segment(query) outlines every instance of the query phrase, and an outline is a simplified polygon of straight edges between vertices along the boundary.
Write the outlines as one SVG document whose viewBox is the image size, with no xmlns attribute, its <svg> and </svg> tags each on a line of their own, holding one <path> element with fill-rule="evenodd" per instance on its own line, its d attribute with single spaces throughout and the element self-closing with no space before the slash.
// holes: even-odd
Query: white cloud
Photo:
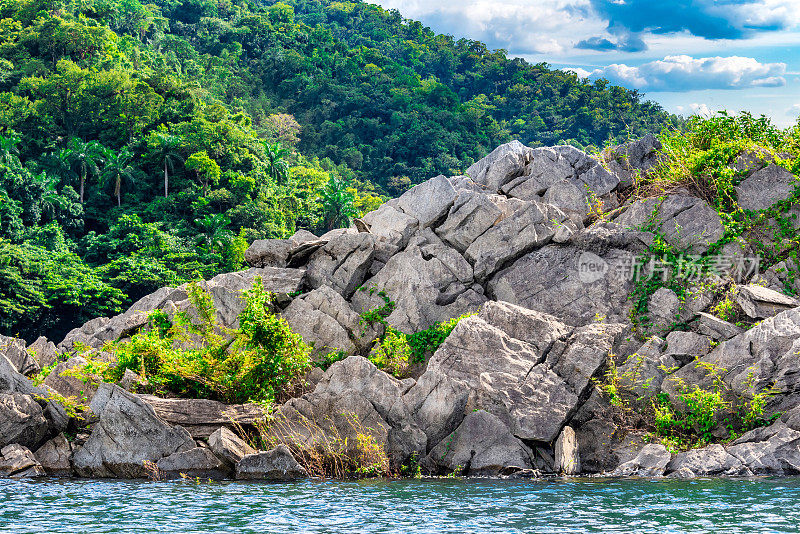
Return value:
<svg viewBox="0 0 800 534">
<path fill-rule="evenodd" d="M 591 71 L 587 76 L 593 79 L 605 78 L 614 83 L 637 89 L 651 91 L 687 91 L 703 89 L 745 89 L 757 87 L 780 87 L 785 85 L 786 63 L 762 63 L 753 58 L 739 56 L 696 58 L 686 55 L 666 56 L 663 60 L 652 61 L 638 66 L 631 66 L 624 64 L 614 64 Z"/>
<path fill-rule="evenodd" d="M 787 110 L 787 115 L 791 117 L 800 117 L 800 104 L 796 104 L 792 106 Z"/>
<path fill-rule="evenodd" d="M 452 34 L 458 37 L 466 37 L 484 42 L 491 48 L 504 48 L 515 54 L 539 54 L 556 55 L 566 53 L 581 39 L 604 33 L 607 23 L 592 13 L 589 0 L 472 0 L 456 2 L 441 0 L 373 0 L 386 9 L 397 9 L 404 17 L 422 21 L 439 32 Z"/>
</svg>

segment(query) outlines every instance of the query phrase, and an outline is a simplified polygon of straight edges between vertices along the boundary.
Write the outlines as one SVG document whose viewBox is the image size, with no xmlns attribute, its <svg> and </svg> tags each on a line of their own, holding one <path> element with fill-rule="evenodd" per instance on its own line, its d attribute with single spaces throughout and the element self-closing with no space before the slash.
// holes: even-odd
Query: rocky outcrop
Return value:
<svg viewBox="0 0 800 534">
<path fill-rule="evenodd" d="M 96 477 L 143 478 L 147 475 L 143 461 L 155 463 L 168 456 L 195 448 L 195 443 L 187 431 L 179 426 L 173 427 L 158 416 L 150 405 L 136 396 L 112 384 L 102 384 L 91 401 L 90 408 L 97 418 L 97 422 L 93 424 L 91 435 L 84 445 L 75 451 L 73 458 L 74 467 L 79 476 Z"/>
<path fill-rule="evenodd" d="M 31 396 L 18 393 L 0 393 L 0 447 L 13 444 L 18 444 L 28 447 L 36 447 L 45 439 L 50 430 L 50 426 L 42 408 Z"/>
<path fill-rule="evenodd" d="M 146 381 L 128 372 L 118 388 L 72 372 L 86 361 L 79 344 L 92 348 L 92 357 L 114 363 L 102 349 L 107 342 L 123 341 L 146 326 L 152 310 L 198 318 L 186 286 L 161 288 L 116 317 L 95 319 L 70 332 L 58 346 L 42 337 L 27 348 L 21 340 L 0 337 L 0 447 L 8 446 L 8 472 L 109 477 L 180 477 L 288 480 L 309 476 L 297 459 L 336 443 L 337 453 L 355 458 L 365 442 L 396 471 L 417 465 L 428 475 L 531 476 L 539 474 L 671 477 L 781 475 L 800 473 L 800 359 L 800 302 L 792 293 L 800 292 L 792 240 L 774 243 L 776 263 L 760 274 L 739 269 L 757 247 L 743 239 L 731 240 L 722 218 L 694 186 L 643 198 L 631 194 L 660 161 L 658 140 L 650 135 L 592 156 L 570 146 L 529 148 L 516 141 L 502 145 L 458 176 L 434 176 L 357 220 L 352 228 L 333 230 L 319 237 L 301 230 L 289 239 L 258 240 L 246 251 L 247 271 L 223 274 L 200 284 L 212 297 L 221 329 L 236 327 L 246 301 L 241 296 L 258 278 L 276 298 L 269 304 L 311 347 L 318 366 L 307 378 L 302 394 L 277 406 L 268 419 L 256 405 L 227 405 L 211 400 L 171 399 L 130 393 Z M 763 419 L 774 423 L 726 443 L 673 454 L 652 439 L 652 425 L 634 410 L 622 410 L 613 392 L 623 391 L 648 407 L 667 398 L 680 410 L 684 394 L 696 386 L 723 390 L 727 400 L 747 400 L 766 390 Z M 793 194 L 798 181 L 765 152 L 745 151 L 729 163 L 737 176 L 736 195 L 743 210 L 769 209 Z M 378 341 L 390 327 L 410 335 L 468 313 L 403 381 L 380 370 L 369 360 Z M 731 261 L 703 260 L 716 270 L 683 286 L 658 283 L 701 254 L 718 254 Z M 56 394 L 89 402 L 92 414 L 81 424 L 48 400 Z M 256 451 L 231 430 L 243 426 L 248 433 L 258 425 L 272 450 Z M 797 228 L 797 223 L 770 213 L 761 218 L 765 228 Z M 663 262 L 651 252 L 667 246 L 682 256 L 675 263 Z M 26 376 L 56 364 L 39 389 Z M 719 425 L 711 431 L 721 437 L 726 430 Z"/>
</svg>

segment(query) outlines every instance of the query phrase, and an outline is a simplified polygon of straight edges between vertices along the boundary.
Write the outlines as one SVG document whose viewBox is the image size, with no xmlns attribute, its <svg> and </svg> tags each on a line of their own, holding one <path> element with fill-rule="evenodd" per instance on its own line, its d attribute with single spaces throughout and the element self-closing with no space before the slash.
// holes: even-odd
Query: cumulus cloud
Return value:
<svg viewBox="0 0 800 534">
<path fill-rule="evenodd" d="M 614 64 L 591 71 L 580 69 L 573 69 L 579 76 L 593 79 L 604 78 L 616 84 L 647 91 L 686 91 L 708 89 L 744 89 L 758 87 L 780 87 L 786 85 L 786 65 L 782 63 L 761 63 L 753 58 L 735 56 L 720 57 L 695 58 L 685 55 L 668 56 L 661 60 L 649 62 L 638 66 L 631 66 L 624 64 Z"/>
<path fill-rule="evenodd" d="M 591 0 L 593 10 L 608 23 L 608 32 L 624 34 L 646 32 L 654 34 L 666 34 L 687 32 L 693 35 L 710 39 L 742 39 L 758 31 L 772 31 L 791 28 L 800 22 L 796 0 L 622 0 Z"/>
<path fill-rule="evenodd" d="M 557 54 L 572 49 L 578 35 L 587 37 L 604 32 L 605 23 L 592 14 L 589 0 L 463 0 L 459 2 L 440 0 L 376 0 L 385 8 L 397 8 L 405 17 L 421 20 L 439 32 L 447 33 L 461 37 L 467 37 L 484 42 L 491 48 L 504 48 L 518 54 Z"/>
<path fill-rule="evenodd" d="M 678 113 L 683 113 L 687 112 L 691 115 L 698 115 L 706 118 L 710 117 L 713 113 L 707 104 L 701 103 L 691 103 L 688 107 L 680 106 L 675 107 Z"/>
<path fill-rule="evenodd" d="M 628 34 L 620 37 L 614 41 L 597 36 L 579 41 L 574 48 L 592 50 L 604 52 L 611 51 L 637 52 L 647 50 L 647 45 L 641 37 L 633 34 Z"/>
<path fill-rule="evenodd" d="M 800 26 L 800 11 L 797 7 L 798 0 L 462 0 L 456 3 L 449 0 L 371 0 L 389 9 L 398 9 L 404 16 L 422 21 L 439 32 L 483 41 L 491 48 L 504 48 L 515 54 L 567 54 L 577 49 L 601 52 L 639 52 L 648 49 L 647 41 L 657 37 L 681 37 L 692 36 L 708 39 L 742 39 L 755 34 Z"/>
</svg>

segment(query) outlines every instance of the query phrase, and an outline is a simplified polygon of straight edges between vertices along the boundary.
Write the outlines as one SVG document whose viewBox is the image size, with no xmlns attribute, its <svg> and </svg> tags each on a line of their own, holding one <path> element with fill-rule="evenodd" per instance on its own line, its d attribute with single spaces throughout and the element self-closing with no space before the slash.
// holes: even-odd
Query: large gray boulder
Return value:
<svg viewBox="0 0 800 534">
<path fill-rule="evenodd" d="M 366 225 L 369 230 L 370 234 L 375 236 L 399 248 L 405 247 L 409 240 L 419 228 L 420 224 L 418 220 L 390 204 L 387 203 L 382 205 L 377 209 L 365 215 L 361 220 Z"/>
<path fill-rule="evenodd" d="M 705 252 L 710 246 L 722 238 L 724 230 L 719 214 L 703 200 L 688 194 L 670 194 L 663 197 L 655 197 L 636 201 L 614 220 L 623 226 L 661 232 L 668 242 L 679 249 L 697 254 Z"/>
<path fill-rule="evenodd" d="M 446 218 L 441 225 L 436 228 L 436 234 L 446 243 L 462 253 L 480 236 L 500 220 L 504 212 L 500 205 L 505 199 L 498 195 L 492 195 L 481 192 L 468 190 L 460 192 L 454 201 Z"/>
<path fill-rule="evenodd" d="M 735 456 L 731 454 L 720 444 L 713 444 L 701 449 L 691 450 L 677 454 L 667 465 L 666 472 L 673 478 L 692 478 L 704 476 L 752 476 L 750 470 Z"/>
<path fill-rule="evenodd" d="M 332 365 L 312 392 L 291 400 L 278 408 L 272 418 L 266 434 L 273 443 L 281 443 L 304 448 L 311 448 L 333 441 L 346 443 L 347 454 L 359 454 L 359 434 L 370 437 L 374 444 L 389 455 L 394 465 L 398 466 L 413 456 L 421 459 L 426 451 L 425 434 L 415 425 L 402 405 L 401 398 L 414 381 L 400 381 L 378 369 L 368 359 L 358 356 L 351 356 Z"/>
<path fill-rule="evenodd" d="M 53 365 L 60 358 L 55 344 L 43 336 L 39 336 L 27 349 L 38 364 L 40 369 Z"/>
<path fill-rule="evenodd" d="M 531 157 L 523 175 L 505 183 L 501 191 L 509 196 L 526 200 L 542 200 L 557 207 L 578 221 L 583 222 L 590 212 L 592 203 L 596 200 L 602 201 L 619 185 L 619 178 L 604 168 L 598 160 L 571 146 L 561 146 L 536 148 L 531 151 Z"/>
<path fill-rule="evenodd" d="M 727 452 L 741 462 L 751 474 L 759 476 L 778 476 L 795 475 L 800 473 L 800 431 L 780 421 L 768 427 L 754 430 L 743 435 L 727 447 Z"/>
<path fill-rule="evenodd" d="M 105 383 L 100 385 L 90 405 L 91 411 L 97 418 L 97 422 L 93 424 L 91 436 L 82 447 L 75 451 L 73 458 L 74 467 L 79 476 L 94 477 L 143 478 L 147 475 L 143 462 L 147 461 L 155 463 L 162 459 L 175 453 L 195 448 L 195 443 L 187 431 L 179 426 L 173 427 L 158 416 L 150 405 L 140 398 L 112 384 Z"/>
<path fill-rule="evenodd" d="M 459 423 L 457 409 L 467 396 L 466 409 L 482 409 L 498 417 L 518 439 L 549 443 L 554 442 L 569 416 L 576 410 L 592 376 L 601 368 L 624 328 L 619 325 L 590 325 L 574 332 L 554 318 L 504 303 L 488 302 L 478 316 L 463 318 L 428 362 L 426 371 L 408 393 L 406 404 L 411 414 L 418 414 L 426 404 L 432 405 L 420 423 L 430 423 L 433 433 L 426 424 L 419 424 L 429 437 L 429 446 L 435 445 L 435 439 L 441 439 L 441 430 Z M 456 411 L 441 408 L 441 402 L 431 402 L 426 399 L 431 395 L 440 399 L 448 399 L 455 404 Z M 513 337 L 506 332 L 514 332 L 531 343 Z M 498 327 L 486 320 L 496 320 Z"/>
<path fill-rule="evenodd" d="M 295 245 L 292 241 L 283 239 L 268 239 L 264 240 L 255 240 L 245 252 L 245 262 L 252 267 L 276 267 L 281 268 L 287 266 L 289 255 Z"/>
<path fill-rule="evenodd" d="M 800 301 L 777 291 L 768 288 L 753 284 L 749 284 L 737 287 L 736 296 L 736 301 L 747 316 L 753 319 L 763 319 L 774 316 L 782 312 L 792 308 L 800 307 Z"/>
<path fill-rule="evenodd" d="M 663 476 L 668 464 L 671 459 L 671 455 L 662 444 L 648 444 L 643 447 L 636 457 L 618 466 L 609 476 L 623 476 L 656 477 Z"/>
<path fill-rule="evenodd" d="M 314 354 L 320 357 L 332 352 L 343 351 L 347 354 L 354 354 L 366 351 L 377 335 L 369 325 L 362 324 L 360 316 L 353 310 L 345 299 L 330 287 L 324 285 L 295 299 L 282 313 L 293 332 L 300 334 L 305 342 L 313 347 Z"/>
<path fill-rule="evenodd" d="M 765 210 L 770 208 L 775 204 L 790 197 L 799 184 L 797 177 L 781 167 L 771 163 L 765 167 L 753 173 L 736 187 L 737 202 L 740 207 L 746 210 Z"/>
<path fill-rule="evenodd" d="M 540 248 L 555 239 L 563 242 L 570 238 L 577 230 L 574 223 L 560 210 L 553 206 L 533 201 L 531 202 L 519 201 L 515 209 L 508 215 L 489 228 L 466 248 L 464 255 L 474 267 L 474 274 L 477 279 L 485 279 L 506 264 L 533 250 Z"/>
<path fill-rule="evenodd" d="M 68 477 L 72 475 L 72 446 L 63 432 L 45 443 L 35 452 L 35 458 L 49 476 L 60 477 Z"/>
<path fill-rule="evenodd" d="M 445 176 L 440 175 L 413 187 L 400 196 L 397 202 L 397 206 L 403 212 L 417 220 L 421 229 L 434 225 L 440 221 L 448 212 L 457 195 L 455 188 Z"/>
<path fill-rule="evenodd" d="M 412 243 L 406 250 L 391 257 L 378 274 L 366 281 L 361 290 L 356 292 L 352 300 L 354 308 L 360 313 L 384 307 L 386 303 L 381 292 L 393 303 L 394 309 L 387 318 L 388 324 L 408 334 L 428 328 L 434 324 L 474 311 L 485 301 L 481 288 L 470 285 L 472 276 L 471 270 L 466 262 L 455 264 L 448 262 L 448 257 L 429 256 L 424 245 Z"/>
<path fill-rule="evenodd" d="M 576 235 L 567 246 L 551 244 L 525 255 L 492 277 L 488 283 L 488 294 L 496 300 L 505 301 L 552 315 L 571 325 L 582 325 L 601 320 L 612 322 L 624 322 L 628 320 L 631 308 L 629 297 L 633 288 L 636 272 L 642 268 L 637 262 L 637 256 L 645 247 L 645 235 L 612 223 L 599 223 Z"/>
<path fill-rule="evenodd" d="M 248 455 L 241 459 L 236 465 L 235 478 L 239 480 L 256 480 L 289 481 L 308 477 L 307 471 L 293 458 L 290 450 L 284 445 L 280 445 L 271 450 Z"/>
<path fill-rule="evenodd" d="M 326 244 L 311 255 L 307 265 L 307 279 L 310 286 L 315 289 L 328 284 L 348 300 L 364 281 L 376 254 L 376 245 L 377 237 L 368 233 L 357 233 L 355 234 L 344 234 L 333 238 Z"/>
<path fill-rule="evenodd" d="M 207 448 L 197 447 L 188 450 L 176 452 L 159 460 L 156 465 L 163 476 L 168 479 L 188 477 L 209 480 L 217 480 L 228 478 L 231 473 L 231 468 L 224 463 Z"/>
<path fill-rule="evenodd" d="M 497 417 L 483 410 L 478 410 L 467 415 L 455 431 L 433 448 L 422 463 L 424 469 L 433 474 L 445 474 L 455 472 L 469 476 L 494 476 L 524 469 L 531 469 L 531 451 L 522 441 L 512 435 L 506 425 Z"/>
<path fill-rule="evenodd" d="M 497 147 L 491 153 L 468 168 L 466 172 L 474 182 L 484 187 L 491 192 L 496 192 L 509 181 L 525 173 L 525 167 L 531 160 L 533 149 L 527 147 L 515 140 Z"/>
<path fill-rule="evenodd" d="M 603 155 L 605 163 L 609 170 L 620 178 L 620 186 L 625 187 L 633 185 L 639 176 L 646 173 L 658 164 L 658 152 L 662 147 L 660 142 L 653 134 L 647 134 L 643 138 L 630 141 L 607 150 Z"/>
<path fill-rule="evenodd" d="M 20 374 L 25 375 L 31 375 L 39 372 L 41 368 L 39 364 L 26 349 L 25 341 L 17 338 L 0 335 L 0 354 L 4 354 Z"/>
<path fill-rule="evenodd" d="M 24 478 L 45 476 L 45 472 L 36 459 L 33 453 L 26 447 L 16 444 L 4 446 L 0 451 L 0 476 L 11 476 L 17 478 Z"/>
<path fill-rule="evenodd" d="M 225 427 L 221 427 L 211 435 L 208 440 L 208 444 L 210 449 L 217 457 L 231 465 L 235 465 L 238 462 L 245 456 L 258 452 L 254 449 L 232 431 Z"/>
<path fill-rule="evenodd" d="M 29 395 L 18 393 L 0 393 L 0 447 L 12 444 L 19 444 L 26 447 L 35 448 L 39 446 L 47 436 L 50 430 L 48 421 L 41 406 Z"/>
</svg>

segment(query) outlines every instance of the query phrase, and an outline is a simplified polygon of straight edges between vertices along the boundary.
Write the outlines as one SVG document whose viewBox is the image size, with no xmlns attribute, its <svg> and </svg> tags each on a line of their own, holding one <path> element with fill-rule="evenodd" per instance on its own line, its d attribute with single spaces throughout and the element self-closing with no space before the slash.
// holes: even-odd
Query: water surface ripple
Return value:
<svg viewBox="0 0 800 534">
<path fill-rule="evenodd" d="M 76 533 L 338 533 L 479 533 L 582 533 L 586 532 L 733 533 L 799 532 L 800 528 L 800 479 L 660 481 L 640 480 L 511 481 L 505 480 L 374 480 L 354 482 L 310 481 L 289 484 L 243 483 L 204 484 L 74 480 L 66 481 L 17 481 L 0 479 L 0 532 L 20 534 Z"/>
</svg>

